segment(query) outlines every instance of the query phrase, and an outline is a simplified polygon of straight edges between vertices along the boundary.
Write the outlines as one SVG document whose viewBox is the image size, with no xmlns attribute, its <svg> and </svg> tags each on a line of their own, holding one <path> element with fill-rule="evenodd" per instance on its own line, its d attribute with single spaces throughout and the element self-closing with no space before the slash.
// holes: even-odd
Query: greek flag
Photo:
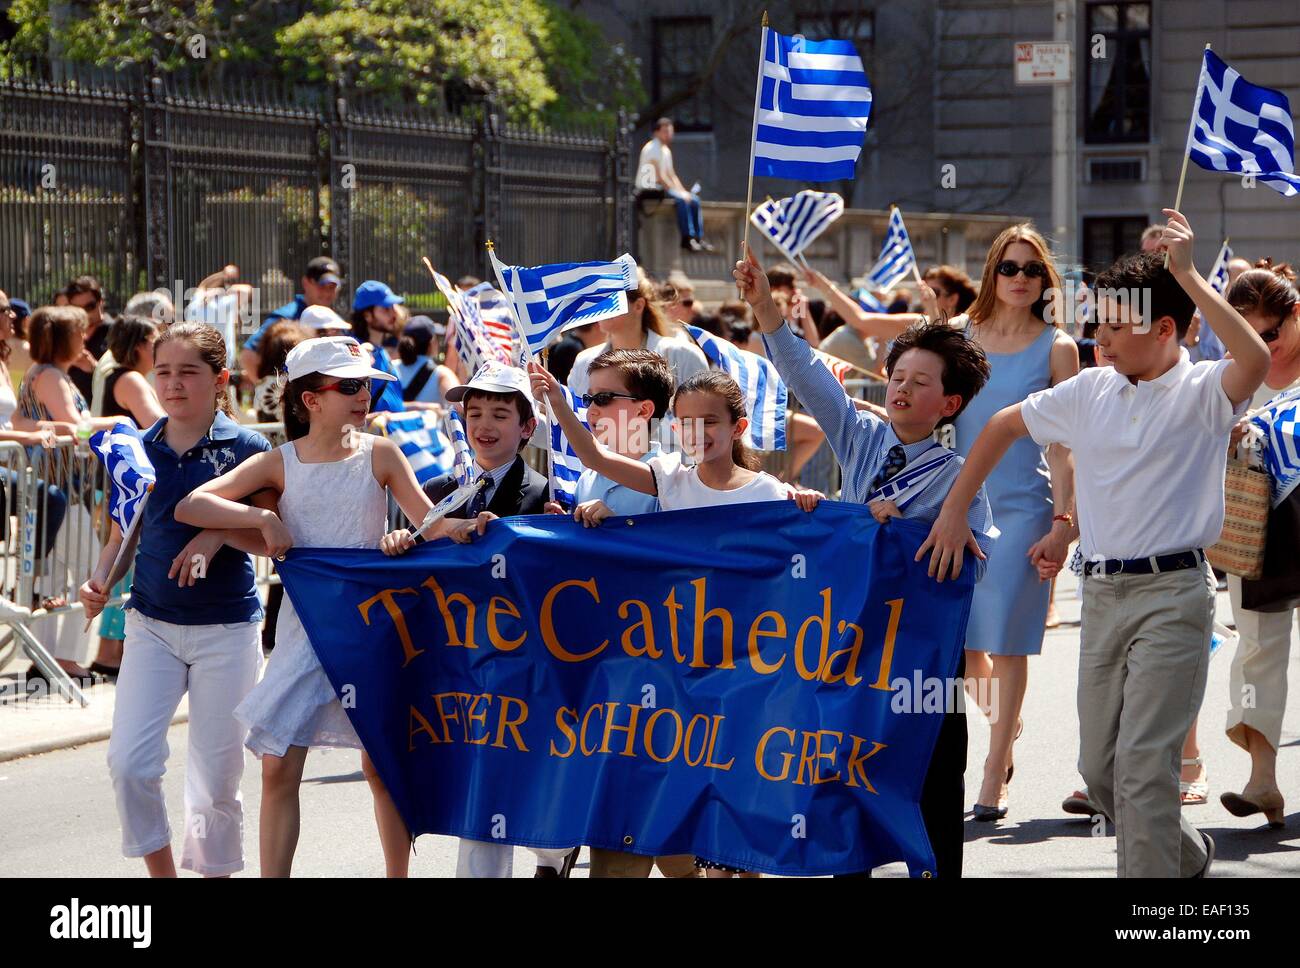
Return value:
<svg viewBox="0 0 1300 968">
<path fill-rule="evenodd" d="M 880 499 L 890 500 L 901 510 L 926 489 L 937 477 L 949 460 L 956 458 L 956 453 L 948 450 L 938 444 L 934 444 L 900 472 L 886 481 L 869 496 L 868 501 Z"/>
<path fill-rule="evenodd" d="M 613 262 L 564 263 L 529 268 L 503 265 L 493 251 L 489 250 L 492 264 L 526 342 L 530 357 L 545 348 L 563 329 L 621 315 L 627 311 L 626 291 L 638 288 L 637 267 L 631 256 L 626 254 Z"/>
<path fill-rule="evenodd" d="M 145 450 L 139 431 L 128 423 L 118 422 L 109 430 L 100 431 L 91 437 L 90 446 L 103 464 L 112 484 L 108 508 L 113 521 L 117 523 L 123 535 L 129 538 L 140 519 L 142 506 L 156 481 L 155 469 Z"/>
<path fill-rule="evenodd" d="M 577 484 L 584 467 L 574 451 L 557 418 L 550 423 L 551 474 L 552 496 L 567 511 L 572 511 L 575 504 Z M 584 425 L 590 430 L 587 417 L 587 409 L 568 387 L 561 385 L 561 390 L 568 406 L 572 408 Z"/>
<path fill-rule="evenodd" d="M 854 298 L 860 306 L 869 312 L 878 313 L 888 313 L 887 306 L 878 300 L 871 291 L 865 288 L 860 288 L 853 293 Z"/>
<path fill-rule="evenodd" d="M 384 434 L 399 447 L 414 471 L 418 482 L 423 485 L 426 481 L 452 470 L 452 449 L 446 434 L 442 428 L 440 418 L 433 410 L 419 410 L 391 414 L 384 423 Z"/>
<path fill-rule="evenodd" d="M 879 258 L 867 275 L 867 283 L 870 288 L 887 292 L 895 286 L 912 271 L 915 264 L 915 254 L 901 214 L 901 210 L 892 206 L 885 239 Z"/>
<path fill-rule="evenodd" d="M 523 368 L 528 360 L 517 352 L 517 332 L 506 297 L 489 283 L 481 283 L 466 294 L 467 310 L 471 302 L 474 306 L 473 312 L 480 324 L 482 330 L 493 346 L 497 358 L 508 365 Z"/>
<path fill-rule="evenodd" d="M 837 194 L 804 190 L 791 197 L 778 201 L 768 200 L 756 208 L 751 217 L 752 224 L 765 234 L 768 240 L 791 261 L 796 261 L 807 246 L 843 213 L 845 206 L 842 197 Z"/>
<path fill-rule="evenodd" d="M 1229 279 L 1228 263 L 1235 256 L 1226 239 L 1217 256 L 1207 280 L 1213 289 L 1221 295 L 1226 292 Z"/>
<path fill-rule="evenodd" d="M 464 420 L 458 408 L 453 407 L 448 410 L 453 455 L 452 464 L 452 471 L 460 488 L 472 484 L 478 479 L 478 473 L 474 461 L 473 453 L 468 443 Z"/>
<path fill-rule="evenodd" d="M 1207 170 L 1255 176 L 1258 181 L 1289 197 L 1300 193 L 1300 178 L 1295 173 L 1295 136 L 1288 98 L 1282 92 L 1250 83 L 1210 50 L 1205 49 L 1187 145 L 1191 160 Z"/>
<path fill-rule="evenodd" d="M 813 182 L 853 179 L 872 105 L 870 86 L 859 54 L 851 42 L 843 40 L 806 41 L 802 36 L 786 36 L 764 28 L 764 47 L 754 125 L 754 175 Z"/>
<path fill-rule="evenodd" d="M 1251 425 L 1262 433 L 1264 448 L 1263 453 L 1265 466 L 1271 480 L 1271 503 L 1275 509 L 1292 494 L 1300 480 L 1300 388 L 1278 393 L 1251 420 Z"/>
<path fill-rule="evenodd" d="M 430 267 L 430 271 L 438 289 L 448 304 L 448 314 L 454 318 L 459 318 L 462 314 L 463 295 L 451 282 L 448 278 Z"/>
<path fill-rule="evenodd" d="M 689 333 L 711 363 L 731 376 L 738 384 L 745 398 L 749 421 L 744 440 L 745 445 L 753 449 L 765 451 L 780 451 L 786 448 L 787 389 L 773 364 L 764 357 L 739 348 L 695 326 L 683 325 L 684 329 Z"/>
</svg>

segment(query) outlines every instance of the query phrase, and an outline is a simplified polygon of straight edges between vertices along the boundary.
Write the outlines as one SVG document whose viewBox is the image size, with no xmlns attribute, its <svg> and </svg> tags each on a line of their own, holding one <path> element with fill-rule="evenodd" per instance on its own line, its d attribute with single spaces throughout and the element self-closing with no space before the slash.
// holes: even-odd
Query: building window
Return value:
<svg viewBox="0 0 1300 968">
<path fill-rule="evenodd" d="M 859 46 L 859 54 L 863 53 L 865 47 L 870 45 L 874 37 L 874 24 L 871 12 L 860 12 L 812 13 L 800 13 L 796 18 L 796 32 L 811 40 L 839 39 L 852 41 Z"/>
<path fill-rule="evenodd" d="M 1084 47 L 1090 54 L 1098 40 L 1104 40 L 1104 57 L 1087 57 L 1086 116 L 1086 141 L 1092 143 L 1148 142 L 1151 135 L 1151 4 L 1147 2 L 1124 2 L 1120 3 L 1089 3 L 1087 7 L 1087 34 Z"/>
<path fill-rule="evenodd" d="M 1084 218 L 1083 235 L 1083 260 L 1085 268 L 1099 273 L 1110 267 L 1120 256 L 1134 254 L 1141 250 L 1141 234 L 1149 223 L 1145 216 L 1124 216 L 1120 217 Z"/>
<path fill-rule="evenodd" d="M 653 47 L 652 62 L 653 100 L 658 101 L 691 86 L 706 65 L 712 48 L 712 21 L 709 17 L 654 19 L 652 26 Z M 679 104 L 671 111 L 676 131 L 712 131 L 712 114 L 707 83 L 704 88 Z"/>
</svg>

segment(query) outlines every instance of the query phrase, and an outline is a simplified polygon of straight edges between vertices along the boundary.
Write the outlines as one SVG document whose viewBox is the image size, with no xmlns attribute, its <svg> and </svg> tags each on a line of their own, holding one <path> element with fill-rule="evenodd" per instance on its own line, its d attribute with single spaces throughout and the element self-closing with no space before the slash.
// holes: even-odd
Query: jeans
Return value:
<svg viewBox="0 0 1300 968">
<path fill-rule="evenodd" d="M 67 509 L 67 499 L 60 489 L 38 478 L 35 483 L 36 510 L 37 558 L 42 559 L 48 556 L 53 547 Z M 0 473 L 0 532 L 7 533 L 8 513 L 7 493 L 21 486 L 17 471 L 3 469 Z M 18 522 L 21 532 L 23 522 Z"/>
<path fill-rule="evenodd" d="M 693 195 L 679 194 L 675 193 L 670 193 L 676 207 L 676 212 L 680 234 L 683 242 L 693 239 L 702 239 L 702 228 L 699 198 Z"/>
</svg>

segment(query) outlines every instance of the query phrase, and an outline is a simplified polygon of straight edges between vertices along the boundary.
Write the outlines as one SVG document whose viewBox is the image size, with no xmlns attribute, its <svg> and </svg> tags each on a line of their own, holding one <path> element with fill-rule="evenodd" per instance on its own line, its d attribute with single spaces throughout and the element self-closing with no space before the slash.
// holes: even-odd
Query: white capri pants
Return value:
<svg viewBox="0 0 1300 968">
<path fill-rule="evenodd" d="M 462 838 L 458 843 L 456 878 L 509 878 L 513 876 L 513 845 L 500 843 L 474 841 Z M 572 849 L 556 849 L 528 848 L 536 857 L 539 866 L 551 867 L 558 872 L 561 868 L 565 858 Z"/>
<path fill-rule="evenodd" d="M 244 868 L 242 800 L 239 789 L 244 766 L 243 743 L 247 729 L 235 719 L 232 711 L 257 682 L 262 660 L 259 621 L 209 625 L 178 625 L 143 616 L 131 608 L 126 617 L 124 654 L 118 678 L 108 761 L 123 833 L 123 856 L 140 858 L 172 843 L 162 784 L 168 754 L 167 729 L 184 693 L 189 692 L 189 743 L 185 790 L 185 831 L 180 867 L 208 876 L 234 873 Z"/>
<path fill-rule="evenodd" d="M 1239 640 L 1230 668 L 1230 708 L 1227 718 L 1226 732 L 1229 738 L 1240 746 L 1246 747 L 1244 725 L 1258 730 L 1276 752 L 1280 742 L 1288 689 L 1287 677 L 1292 628 L 1296 613 L 1295 609 L 1277 612 L 1262 612 L 1244 609 L 1242 605 L 1242 579 L 1230 574 L 1228 580 L 1230 599 Z"/>
</svg>

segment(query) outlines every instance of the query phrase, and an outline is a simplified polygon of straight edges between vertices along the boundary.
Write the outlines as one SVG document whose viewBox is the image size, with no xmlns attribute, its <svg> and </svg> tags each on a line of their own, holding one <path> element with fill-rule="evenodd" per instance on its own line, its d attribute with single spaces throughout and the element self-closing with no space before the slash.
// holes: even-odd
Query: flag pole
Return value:
<svg viewBox="0 0 1300 968">
<path fill-rule="evenodd" d="M 1189 161 L 1197 110 L 1202 92 L 1202 81 L 1204 74 L 1204 57 L 1199 75 L 1193 103 L 1193 108 L 1190 114 L 1188 130 L 1175 202 L 1173 208 L 1177 211 L 1181 211 L 1181 200 Z M 1169 255 L 1166 249 L 1163 265 L 1167 270 L 1169 263 Z M 1211 44 L 1207 43 L 1203 49 L 1207 51 L 1211 49 Z"/>
<path fill-rule="evenodd" d="M 751 137 L 751 153 L 749 162 L 748 183 L 745 213 L 742 258 L 748 258 L 748 236 L 752 201 L 757 131 L 763 81 L 769 23 L 766 10 L 764 10 L 761 21 L 762 31 L 761 35 L 760 54 L 757 77 Z"/>
</svg>

